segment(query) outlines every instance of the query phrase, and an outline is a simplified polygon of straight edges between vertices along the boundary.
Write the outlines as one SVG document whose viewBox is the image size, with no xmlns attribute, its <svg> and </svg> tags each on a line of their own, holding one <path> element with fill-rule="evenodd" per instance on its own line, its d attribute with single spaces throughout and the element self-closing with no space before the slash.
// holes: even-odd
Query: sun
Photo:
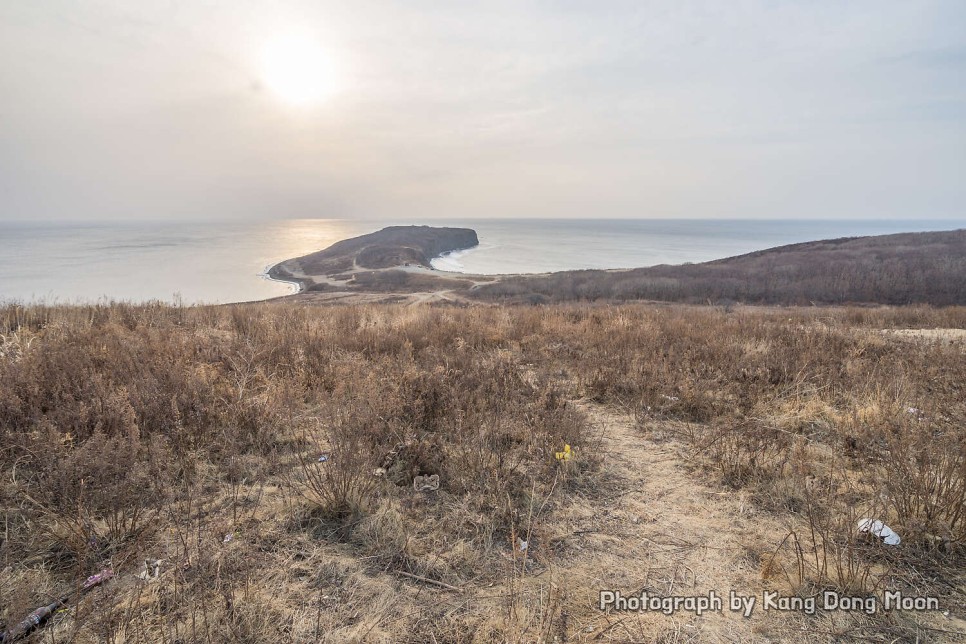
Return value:
<svg viewBox="0 0 966 644">
<path fill-rule="evenodd" d="M 278 38 L 269 42 L 262 51 L 260 70 L 261 80 L 270 91 L 283 101 L 294 106 L 303 107 L 314 105 L 324 101 L 335 93 L 337 89 L 336 77 L 330 58 L 320 46 L 310 38 L 299 36 L 289 36 Z"/>
</svg>

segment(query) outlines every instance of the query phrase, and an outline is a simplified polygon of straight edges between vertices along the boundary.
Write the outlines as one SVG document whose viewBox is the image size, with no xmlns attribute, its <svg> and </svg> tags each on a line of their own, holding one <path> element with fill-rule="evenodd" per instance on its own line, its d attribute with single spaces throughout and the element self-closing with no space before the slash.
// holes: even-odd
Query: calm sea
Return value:
<svg viewBox="0 0 966 644">
<path fill-rule="evenodd" d="M 72 303 L 111 300 L 153 300 L 219 303 L 259 300 L 291 293 L 291 286 L 264 278 L 266 268 L 279 261 L 319 250 L 339 240 L 374 231 L 386 225 L 416 223 L 473 227 L 478 232 L 480 247 L 434 260 L 438 269 L 490 274 L 543 272 L 587 268 L 623 268 L 668 263 L 701 262 L 789 243 L 847 236 L 964 228 L 966 221 L 936 220 L 829 221 L 691 220 L 462 220 L 414 222 L 327 220 L 322 219 L 234 223 L 191 223 L 29 224 L 0 222 L 0 300 Z"/>
</svg>

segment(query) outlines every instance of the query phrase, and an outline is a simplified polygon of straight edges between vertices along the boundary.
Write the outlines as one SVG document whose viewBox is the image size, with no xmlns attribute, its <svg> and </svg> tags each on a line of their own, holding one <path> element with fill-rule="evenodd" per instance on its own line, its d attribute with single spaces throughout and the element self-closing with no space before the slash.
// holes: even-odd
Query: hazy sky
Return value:
<svg viewBox="0 0 966 644">
<path fill-rule="evenodd" d="M 966 1 L 624 0 L 468 2 L 177 0 L 0 0 L 0 220 L 324 217 L 456 218 L 461 217 L 966 217 Z M 277 92 L 265 64 L 272 47 L 292 41 L 309 47 L 315 59 L 291 64 L 294 81 L 327 78 L 323 100 L 298 105 Z"/>
</svg>

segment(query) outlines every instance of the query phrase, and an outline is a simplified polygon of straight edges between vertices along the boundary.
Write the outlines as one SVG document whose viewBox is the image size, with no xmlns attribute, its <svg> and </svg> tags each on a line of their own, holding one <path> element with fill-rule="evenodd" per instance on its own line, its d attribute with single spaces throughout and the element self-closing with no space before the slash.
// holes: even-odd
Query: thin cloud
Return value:
<svg viewBox="0 0 966 644">
<path fill-rule="evenodd" d="M 113 0 L 87 5 L 56 1 L 0 5 L 0 219 L 250 218 L 295 216 L 388 217 L 563 216 L 798 217 L 828 214 L 853 217 L 962 217 L 966 189 L 966 90 L 958 80 L 966 66 L 966 7 L 956 2 L 745 2 L 493 2 L 471 5 L 363 0 L 355 3 L 244 0 L 143 6 Z M 259 77 L 259 48 L 290 28 L 312 35 L 340 71 L 340 90 L 321 104 L 298 110 L 275 97 Z"/>
</svg>

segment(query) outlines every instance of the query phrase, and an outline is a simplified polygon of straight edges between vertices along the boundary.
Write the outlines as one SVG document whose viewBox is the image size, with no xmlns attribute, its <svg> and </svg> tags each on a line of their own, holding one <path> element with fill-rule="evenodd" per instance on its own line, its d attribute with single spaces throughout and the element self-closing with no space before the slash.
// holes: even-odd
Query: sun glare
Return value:
<svg viewBox="0 0 966 644">
<path fill-rule="evenodd" d="M 332 95 L 336 90 L 336 80 L 330 59 L 321 48 L 309 38 L 291 36 L 271 41 L 264 49 L 261 60 L 261 77 L 263 82 L 277 97 L 289 104 L 302 107 L 320 103 Z"/>
</svg>

